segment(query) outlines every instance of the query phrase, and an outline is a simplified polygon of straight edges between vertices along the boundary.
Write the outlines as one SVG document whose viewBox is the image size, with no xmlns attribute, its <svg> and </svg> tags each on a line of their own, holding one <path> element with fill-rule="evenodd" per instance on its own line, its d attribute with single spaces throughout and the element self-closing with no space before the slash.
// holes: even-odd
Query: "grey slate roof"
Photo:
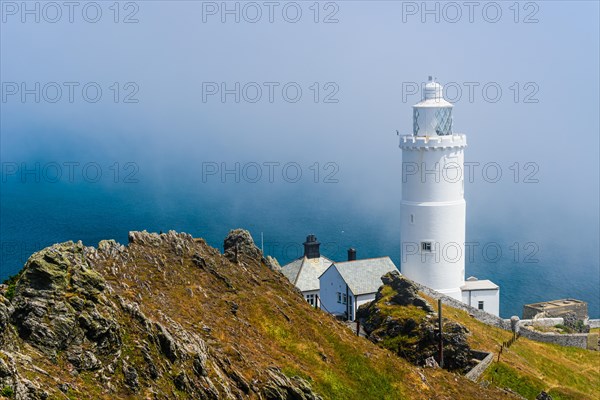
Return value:
<svg viewBox="0 0 600 400">
<path fill-rule="evenodd" d="M 282 267 L 282 273 L 297 287 L 303 292 L 315 290 L 319 290 L 319 276 L 334 262 L 323 256 L 318 258 L 310 259 L 303 256 L 287 264 Z"/>
<path fill-rule="evenodd" d="M 371 293 L 375 293 L 382 284 L 381 277 L 387 273 L 398 269 L 388 256 L 384 257 L 334 263 L 331 268 L 336 268 L 339 273 L 355 296 Z"/>
<path fill-rule="evenodd" d="M 304 260 L 304 257 L 295 260 L 281 267 L 281 271 L 292 284 L 295 284 L 296 279 L 300 271 L 302 264 Z"/>
</svg>

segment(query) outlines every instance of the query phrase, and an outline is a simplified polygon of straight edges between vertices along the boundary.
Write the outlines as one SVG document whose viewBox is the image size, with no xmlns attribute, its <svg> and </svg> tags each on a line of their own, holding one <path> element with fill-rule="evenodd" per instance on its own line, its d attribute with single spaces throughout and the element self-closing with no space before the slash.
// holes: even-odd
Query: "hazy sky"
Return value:
<svg viewBox="0 0 600 400">
<path fill-rule="evenodd" d="M 74 3 L 72 10 L 62 3 L 28 2 L 29 14 L 20 2 L 2 1 L 1 56 L 1 151 L 4 180 L 15 178 L 8 172 L 14 165 L 55 162 L 62 166 L 62 183 L 67 173 L 65 162 L 99 163 L 106 178 L 113 172 L 108 167 L 117 161 L 121 174 L 134 173 L 141 186 L 153 188 L 152 202 L 178 203 L 166 195 L 175 187 L 189 190 L 193 196 L 219 192 L 232 203 L 253 202 L 327 193 L 327 206 L 380 215 L 399 208 L 401 159 L 396 130 L 404 134 L 412 131 L 412 105 L 421 99 L 414 89 L 433 74 L 445 87 L 454 104 L 454 129 L 468 135 L 467 161 L 480 164 L 466 190 L 470 233 L 480 226 L 516 240 L 544 241 L 569 250 L 579 259 L 591 259 L 597 270 L 599 230 L 599 3 L 563 1 L 515 2 L 431 3 L 390 1 L 288 2 L 226 2 L 168 1 Z M 215 167 L 234 168 L 237 161 L 243 169 L 239 185 L 233 176 L 201 175 Z M 298 183 L 289 183 L 299 166 L 303 176 Z M 252 185 L 257 163 L 261 167 L 262 177 Z M 274 168 L 273 185 L 268 183 L 269 164 Z M 281 174 L 284 165 L 292 165 L 285 178 Z M 497 166 L 503 175 L 493 183 Z M 493 166 L 483 175 L 483 165 Z M 290 222 L 280 213 L 283 225 Z"/>
</svg>

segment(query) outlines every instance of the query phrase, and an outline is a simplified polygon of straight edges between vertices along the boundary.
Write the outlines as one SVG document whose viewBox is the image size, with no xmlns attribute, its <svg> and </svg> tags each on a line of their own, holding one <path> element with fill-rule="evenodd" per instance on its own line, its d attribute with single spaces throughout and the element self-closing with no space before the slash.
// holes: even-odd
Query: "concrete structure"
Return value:
<svg viewBox="0 0 600 400">
<path fill-rule="evenodd" d="M 523 319 L 532 319 L 542 313 L 544 317 L 557 318 L 561 318 L 570 313 L 575 314 L 578 320 L 586 321 L 588 317 L 587 303 L 579 300 L 571 299 L 563 299 L 557 300 L 524 305 L 523 308 Z"/>
<path fill-rule="evenodd" d="M 304 246 L 304 255 L 301 257 L 282 267 L 282 272 L 302 293 L 309 304 L 315 306 L 319 306 L 319 276 L 334 262 L 320 254 L 320 245 L 315 235 L 308 235 Z"/>
<path fill-rule="evenodd" d="M 462 294 L 462 301 L 468 305 L 495 315 L 499 315 L 499 287 L 489 280 L 479 280 L 475 277 L 471 277 L 466 280 L 464 285 L 460 287 Z"/>
<path fill-rule="evenodd" d="M 485 371 L 489 367 L 493 361 L 494 357 L 494 353 L 473 350 L 472 352 L 473 359 L 477 360 L 480 362 L 470 370 L 465 376 L 466 378 L 472 380 L 470 381 L 476 382 Z"/>
<path fill-rule="evenodd" d="M 444 99 L 442 86 L 430 78 L 423 91 L 423 100 L 413 107 L 413 134 L 399 137 L 402 151 L 401 252 L 401 271 L 408 278 L 443 294 L 458 300 L 478 298 L 477 302 L 483 301 L 485 310 L 499 315 L 499 288 L 488 280 L 477 284 L 465 283 L 465 246 L 466 204 L 464 198 L 464 150 L 467 145 L 466 135 L 454 133 L 452 129 L 452 105 Z M 485 289 L 477 289 L 485 282 Z M 485 307 L 486 302 L 490 303 L 490 307 Z M 462 288 L 467 292 L 464 296 Z"/>
<path fill-rule="evenodd" d="M 382 284 L 381 277 L 387 273 L 398 269 L 389 257 L 356 260 L 352 260 L 344 262 L 335 262 L 319 277 L 320 285 L 320 294 L 321 308 L 334 315 L 353 321 L 355 317 L 357 309 L 363 304 L 373 301 L 377 291 Z"/>
</svg>

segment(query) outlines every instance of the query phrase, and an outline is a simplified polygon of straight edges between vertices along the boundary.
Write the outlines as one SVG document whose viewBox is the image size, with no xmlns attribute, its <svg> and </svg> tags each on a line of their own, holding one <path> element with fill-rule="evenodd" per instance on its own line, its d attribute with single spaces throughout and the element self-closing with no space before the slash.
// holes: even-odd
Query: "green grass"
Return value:
<svg viewBox="0 0 600 400">
<path fill-rule="evenodd" d="M 323 382 L 320 386 L 324 397 L 332 399 L 357 398 L 398 399 L 403 397 L 398 393 L 394 393 L 394 387 L 392 383 L 397 378 L 378 367 L 385 367 L 376 365 L 364 354 L 354 346 L 343 342 L 335 335 L 326 335 L 327 339 L 339 358 L 333 367 L 325 369 L 321 375 Z"/>
<path fill-rule="evenodd" d="M 525 375 L 520 371 L 511 367 L 503 362 L 495 363 L 488 369 L 484 375 L 484 379 L 488 380 L 497 386 L 509 388 L 527 399 L 534 400 L 539 393 L 543 390 L 552 396 L 553 400 L 570 400 L 593 399 L 593 393 L 588 395 L 571 387 L 550 387 L 542 380 L 529 375 Z M 565 381 L 564 384 L 574 385 L 573 383 Z M 592 386 L 591 391 L 595 390 Z"/>
<path fill-rule="evenodd" d="M 287 377 L 299 376 L 310 381 L 317 392 L 327 399 L 357 399 L 362 398 L 399 399 L 403 398 L 393 383 L 398 378 L 392 373 L 382 370 L 382 366 L 372 362 L 362 349 L 361 343 L 353 344 L 344 339 L 344 335 L 340 335 L 331 330 L 322 331 L 320 336 L 312 334 L 301 334 L 296 327 L 282 326 L 282 322 L 274 315 L 263 323 L 263 327 L 269 337 L 291 357 L 302 362 L 295 365 L 287 365 L 281 369 Z M 344 333 L 347 328 L 340 324 L 337 329 Z M 301 368 L 301 366 L 308 366 L 308 370 Z M 364 339 L 356 339 L 362 342 Z"/>
<path fill-rule="evenodd" d="M 383 297 L 378 302 L 378 308 L 383 312 L 385 316 L 390 316 L 399 319 L 412 319 L 416 321 L 420 321 L 427 315 L 426 311 L 418 307 L 412 305 L 404 306 L 400 306 L 392 304 L 388 304 L 397 293 L 390 286 L 384 286 L 381 293 Z"/>
<path fill-rule="evenodd" d="M 8 386 L 6 386 L 0 391 L 0 395 L 4 396 L 5 397 L 11 398 L 14 396 L 14 392 L 12 388 Z"/>
<path fill-rule="evenodd" d="M 381 343 L 383 347 L 392 351 L 397 354 L 403 349 L 414 345 L 418 343 L 419 337 L 415 336 L 411 337 L 403 335 L 399 335 L 394 337 L 385 337 Z"/>
<path fill-rule="evenodd" d="M 10 276 L 6 279 L 2 283 L 8 286 L 5 296 L 7 299 L 12 300 L 14 297 L 15 293 L 16 285 L 22 274 L 24 270 L 21 270 L 20 272 L 14 275 Z"/>
<path fill-rule="evenodd" d="M 534 399 L 541 391 L 544 386 L 543 382 L 537 379 L 525 376 L 515 369 L 503 363 L 495 363 L 487 369 L 484 375 L 484 379 L 488 380 L 495 385 L 502 388 L 509 388 L 512 390 L 529 399 Z"/>
</svg>

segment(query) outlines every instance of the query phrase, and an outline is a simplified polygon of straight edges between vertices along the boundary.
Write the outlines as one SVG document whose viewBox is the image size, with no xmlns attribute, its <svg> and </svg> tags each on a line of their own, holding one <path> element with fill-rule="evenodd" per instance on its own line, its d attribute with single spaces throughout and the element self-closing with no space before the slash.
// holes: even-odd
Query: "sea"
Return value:
<svg viewBox="0 0 600 400">
<path fill-rule="evenodd" d="M 293 185 L 274 187 L 268 185 L 202 185 L 200 181 L 188 185 L 175 180 L 144 184 L 140 181 L 124 182 L 37 182 L 17 180 L 3 181 L 0 194 L 1 278 L 5 279 L 19 271 L 32 253 L 54 243 L 81 240 L 85 245 L 96 246 L 100 240 L 112 239 L 126 245 L 129 231 L 142 230 L 157 232 L 173 230 L 204 238 L 210 245 L 222 250 L 223 241 L 230 229 L 243 228 L 250 231 L 257 245 L 282 265 L 304 254 L 302 243 L 308 234 L 315 234 L 321 244 L 321 253 L 334 260 L 346 260 L 348 247 L 356 248 L 358 258 L 389 256 L 397 266 L 401 266 L 399 202 L 392 198 L 381 207 L 367 207 L 359 201 L 353 201 L 352 191 L 341 193 L 333 186 Z M 475 243 L 466 263 L 466 275 L 491 280 L 500 286 L 500 313 L 502 317 L 521 316 L 523 304 L 565 298 L 575 298 L 588 302 L 590 318 L 600 318 L 600 278 L 597 249 L 592 249 L 589 257 L 581 256 L 585 249 L 560 246 L 552 242 L 514 242 L 508 238 L 517 237 L 482 221 L 467 217 L 467 242 Z"/>
</svg>

